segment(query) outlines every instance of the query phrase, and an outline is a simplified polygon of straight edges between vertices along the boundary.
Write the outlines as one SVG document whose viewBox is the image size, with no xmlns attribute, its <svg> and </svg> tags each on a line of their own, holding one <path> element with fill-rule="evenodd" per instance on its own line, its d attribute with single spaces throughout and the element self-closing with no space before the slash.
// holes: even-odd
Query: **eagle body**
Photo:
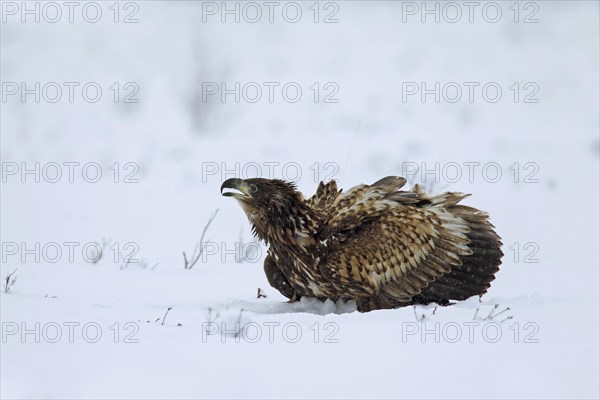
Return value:
<svg viewBox="0 0 600 400">
<path fill-rule="evenodd" d="M 417 184 L 409 191 L 401 191 L 406 182 L 403 177 L 389 176 L 369 185 L 357 185 L 346 191 L 339 190 L 335 181 L 319 184 L 315 195 L 307 199 L 289 182 L 259 178 L 245 180 L 234 178 L 224 182 L 221 188 L 222 195 L 237 198 L 249 220 L 254 234 L 269 246 L 264 266 L 268 282 L 292 302 L 304 296 L 336 300 L 355 300 L 360 312 L 434 302 L 442 305 L 486 293 L 501 263 L 501 241 L 485 212 L 458 203 L 469 195 L 453 192 L 431 195 L 422 192 Z"/>
</svg>

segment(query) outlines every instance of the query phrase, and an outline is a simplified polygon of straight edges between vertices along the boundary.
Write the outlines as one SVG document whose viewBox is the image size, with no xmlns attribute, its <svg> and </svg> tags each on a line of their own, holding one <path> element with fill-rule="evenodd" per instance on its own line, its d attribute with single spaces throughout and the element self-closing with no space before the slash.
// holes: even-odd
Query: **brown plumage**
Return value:
<svg viewBox="0 0 600 400">
<path fill-rule="evenodd" d="M 223 182 L 221 194 L 238 199 L 252 226 L 253 233 L 269 246 L 264 268 L 270 284 L 293 302 L 303 296 L 337 300 L 355 299 L 359 312 L 434 302 L 445 305 L 452 301 L 485 294 L 501 262 L 500 239 L 489 222 L 487 213 L 458 203 L 468 195 L 450 192 L 434 196 L 423 193 L 416 184 L 409 192 L 400 190 L 407 181 L 401 177 L 389 176 L 369 185 L 358 185 L 346 191 L 338 190 L 336 182 L 320 183 L 314 196 L 306 200 L 293 184 L 284 181 L 256 178 L 243 180 L 234 178 Z"/>
</svg>

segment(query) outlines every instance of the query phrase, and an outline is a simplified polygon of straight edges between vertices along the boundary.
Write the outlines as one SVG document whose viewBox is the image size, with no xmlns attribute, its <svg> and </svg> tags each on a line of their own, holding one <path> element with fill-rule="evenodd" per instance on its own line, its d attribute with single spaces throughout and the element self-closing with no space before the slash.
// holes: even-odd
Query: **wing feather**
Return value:
<svg viewBox="0 0 600 400">
<path fill-rule="evenodd" d="M 321 235 L 331 241 L 319 266 L 322 275 L 340 291 L 359 296 L 371 296 L 381 294 L 401 302 L 408 301 L 441 276 L 462 265 L 461 257 L 472 254 L 467 235 L 471 231 L 465 221 L 449 212 L 446 207 L 457 203 L 467 195 L 459 193 L 445 193 L 436 197 L 416 199 L 413 193 L 405 198 L 398 190 L 406 182 L 396 177 L 387 177 L 370 185 L 359 185 L 332 198 L 331 207 Z"/>
<path fill-rule="evenodd" d="M 318 187 L 316 192 L 313 196 L 306 200 L 306 203 L 311 207 L 315 209 L 325 209 L 331 206 L 333 202 L 340 193 L 341 191 L 337 189 L 337 184 L 335 180 L 333 180 L 325 184 L 322 180 Z"/>
</svg>

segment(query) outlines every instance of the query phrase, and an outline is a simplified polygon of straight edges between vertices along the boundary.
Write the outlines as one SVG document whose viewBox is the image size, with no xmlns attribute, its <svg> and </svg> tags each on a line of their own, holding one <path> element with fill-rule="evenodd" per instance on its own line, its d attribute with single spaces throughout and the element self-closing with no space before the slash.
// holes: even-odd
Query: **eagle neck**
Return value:
<svg viewBox="0 0 600 400">
<path fill-rule="evenodd" d="M 305 248 L 313 244 L 318 225 L 318 218 L 315 212 L 299 198 L 291 198 L 284 202 L 274 202 L 267 210 L 265 224 L 255 223 L 254 230 L 258 237 L 264 240 L 267 244 L 271 244 L 277 247 L 298 247 Z"/>
</svg>

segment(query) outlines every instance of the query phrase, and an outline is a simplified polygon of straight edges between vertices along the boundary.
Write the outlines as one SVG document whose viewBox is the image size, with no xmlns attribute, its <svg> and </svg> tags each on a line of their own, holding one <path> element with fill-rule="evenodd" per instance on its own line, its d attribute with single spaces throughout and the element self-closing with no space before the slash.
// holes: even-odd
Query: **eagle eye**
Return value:
<svg viewBox="0 0 600 400">
<path fill-rule="evenodd" d="M 255 184 L 251 184 L 250 187 L 251 193 L 256 193 L 258 190 L 257 186 Z"/>
</svg>

